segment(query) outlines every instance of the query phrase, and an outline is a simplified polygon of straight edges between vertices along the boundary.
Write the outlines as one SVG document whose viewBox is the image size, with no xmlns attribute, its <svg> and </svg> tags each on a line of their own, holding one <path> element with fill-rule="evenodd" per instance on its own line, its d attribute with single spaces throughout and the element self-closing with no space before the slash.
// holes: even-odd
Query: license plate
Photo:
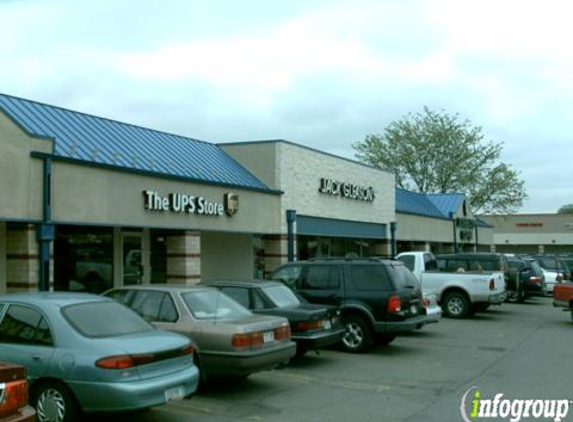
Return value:
<svg viewBox="0 0 573 422">
<path fill-rule="evenodd" d="M 324 320 L 323 326 L 324 324 L 324 329 L 327 330 L 331 329 L 332 325 L 330 320 Z"/>
<path fill-rule="evenodd" d="M 184 398 L 185 391 L 183 386 L 177 386 L 179 387 L 175 387 L 165 390 L 165 398 L 166 402 L 170 402 L 176 400 L 180 400 Z"/>
<path fill-rule="evenodd" d="M 263 333 L 263 337 L 264 343 L 272 342 L 275 340 L 274 333 L 273 331 L 267 331 Z"/>
<path fill-rule="evenodd" d="M 416 314 L 417 313 L 417 309 L 415 305 L 412 305 L 411 308 L 411 312 L 412 314 Z"/>
</svg>

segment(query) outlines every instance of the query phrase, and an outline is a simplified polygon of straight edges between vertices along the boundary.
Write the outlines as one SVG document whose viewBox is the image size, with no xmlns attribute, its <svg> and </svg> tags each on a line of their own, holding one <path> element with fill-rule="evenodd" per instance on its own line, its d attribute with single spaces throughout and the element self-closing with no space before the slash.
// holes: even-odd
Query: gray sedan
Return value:
<svg viewBox="0 0 573 422">
<path fill-rule="evenodd" d="M 219 376 L 245 377 L 254 372 L 274 368 L 289 361 L 296 351 L 296 345 L 291 340 L 291 334 L 288 321 L 283 317 L 255 315 L 238 303 L 216 289 L 209 287 L 169 285 L 151 285 L 147 286 L 132 286 L 110 290 L 104 294 L 128 306 L 159 328 L 171 330 L 188 335 L 197 346 L 196 363 L 200 368 L 202 381 Z"/>
<path fill-rule="evenodd" d="M 39 422 L 67 422 L 77 419 L 80 412 L 121 411 L 148 408 L 190 395 L 197 389 L 199 374 L 193 362 L 193 347 L 187 338 L 173 333 L 157 330 L 132 311 L 108 298 L 82 293 L 31 293 L 0 296 L 0 359 L 22 364 L 26 367 L 30 386 L 31 403 L 35 405 Z"/>
</svg>

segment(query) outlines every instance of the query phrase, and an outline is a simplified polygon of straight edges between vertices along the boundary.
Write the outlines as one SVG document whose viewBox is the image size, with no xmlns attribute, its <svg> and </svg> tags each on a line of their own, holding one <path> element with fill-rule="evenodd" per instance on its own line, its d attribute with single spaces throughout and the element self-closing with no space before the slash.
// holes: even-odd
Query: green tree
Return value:
<svg viewBox="0 0 573 422">
<path fill-rule="evenodd" d="M 508 164 L 499 161 L 502 144 L 484 140 L 482 128 L 473 125 L 467 120 L 460 121 L 458 114 L 452 115 L 442 112 L 435 112 L 425 106 L 422 112 L 415 114 L 411 113 L 399 120 L 391 122 L 381 134 L 366 135 L 364 141 L 352 144 L 358 160 L 369 164 L 395 172 L 397 186 L 406 189 L 426 193 L 442 193 L 461 192 L 467 195 L 469 204 L 475 213 L 510 213 L 518 209 L 527 197 L 523 182 L 519 177 L 519 173 L 511 168 Z"/>
<path fill-rule="evenodd" d="M 573 204 L 568 204 L 560 207 L 558 211 L 558 214 L 573 214 Z"/>
</svg>

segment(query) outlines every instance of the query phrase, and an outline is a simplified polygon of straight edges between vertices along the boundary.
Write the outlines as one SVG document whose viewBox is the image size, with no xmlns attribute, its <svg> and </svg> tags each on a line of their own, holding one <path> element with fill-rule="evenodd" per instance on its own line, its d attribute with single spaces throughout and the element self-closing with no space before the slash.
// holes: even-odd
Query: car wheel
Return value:
<svg viewBox="0 0 573 422">
<path fill-rule="evenodd" d="M 343 323 L 346 327 L 346 331 L 342 337 L 342 345 L 345 351 L 356 353 L 364 351 L 372 344 L 372 336 L 369 324 L 360 316 L 351 315 L 349 316 L 343 317 Z"/>
<path fill-rule="evenodd" d="M 396 336 L 397 335 L 385 333 L 379 333 L 381 334 L 376 334 L 374 338 L 374 342 L 379 345 L 388 345 L 395 340 Z"/>
<path fill-rule="evenodd" d="M 451 318 L 455 318 L 459 319 L 464 318 L 469 314 L 470 310 L 470 305 L 469 301 L 467 297 L 464 293 L 453 291 L 455 292 L 449 292 L 445 294 L 442 300 L 442 308 L 446 316 Z"/>
<path fill-rule="evenodd" d="M 79 414 L 79 407 L 75 397 L 71 392 L 64 384 L 56 382 L 44 382 L 35 387 L 32 396 L 32 403 L 36 410 L 37 414 L 37 420 L 40 422 L 66 422 L 77 421 Z"/>
</svg>

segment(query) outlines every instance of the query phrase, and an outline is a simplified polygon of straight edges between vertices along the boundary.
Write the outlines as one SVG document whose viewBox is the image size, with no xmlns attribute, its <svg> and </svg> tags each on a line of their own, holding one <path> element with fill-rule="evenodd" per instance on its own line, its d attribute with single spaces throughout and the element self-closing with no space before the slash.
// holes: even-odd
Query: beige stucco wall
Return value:
<svg viewBox="0 0 573 422">
<path fill-rule="evenodd" d="M 278 161 L 279 188 L 285 192 L 281 200 L 282 216 L 289 209 L 297 210 L 297 214 L 327 218 L 386 224 L 395 220 L 395 187 L 393 174 L 338 157 L 288 143 L 278 143 Z M 376 198 L 372 203 L 319 193 L 320 179 L 325 178 L 355 184 L 366 187 L 373 186 Z M 286 219 L 282 218 L 282 231 L 286 230 Z"/>
<path fill-rule="evenodd" d="M 53 220 L 59 223 L 80 223 L 160 228 L 170 228 L 258 233 L 266 233 L 270 229 L 279 225 L 279 196 L 252 191 L 212 186 L 132 174 L 125 172 L 66 163 L 57 162 L 53 172 Z M 172 193 L 201 196 L 211 201 L 223 203 L 225 193 L 230 192 L 239 194 L 239 211 L 233 216 L 212 216 L 145 210 L 143 190 L 152 190 L 165 197 Z"/>
<path fill-rule="evenodd" d="M 259 143 L 220 144 L 219 146 L 253 174 L 255 175 L 269 187 L 273 189 L 279 189 L 277 159 L 277 142 L 263 142 Z"/>
<path fill-rule="evenodd" d="M 221 147 L 267 184 L 284 192 L 281 198 L 281 233 L 286 233 L 286 210 L 293 209 L 300 215 L 313 216 L 325 218 L 385 224 L 395 220 L 395 200 L 394 175 L 353 161 L 283 141 L 230 144 L 222 144 Z M 367 187 L 373 186 L 376 197 L 372 203 L 319 193 L 320 179 L 325 178 Z"/>
<path fill-rule="evenodd" d="M 493 242 L 498 245 L 573 245 L 573 215 L 561 214 L 516 214 L 514 215 L 500 215 L 482 216 L 481 218 L 494 226 L 493 235 Z"/>
<path fill-rule="evenodd" d="M 2 197 L 0 201 L 0 220 L 40 220 L 42 216 L 42 194 L 43 178 L 42 174 L 43 168 L 42 161 L 31 157 L 31 151 L 52 152 L 52 141 L 48 140 L 35 138 L 28 135 L 0 110 L 0 180 L 2 180 Z"/>
<path fill-rule="evenodd" d="M 453 242 L 453 225 L 452 221 L 407 214 L 396 213 L 397 229 L 396 235 L 398 241 L 417 241 L 440 242 L 449 243 Z"/>
<path fill-rule="evenodd" d="M 201 280 L 210 280 L 227 278 L 234 279 L 253 279 L 253 265 L 254 261 L 252 236 L 245 234 L 235 234 L 208 232 L 201 232 Z"/>
</svg>

